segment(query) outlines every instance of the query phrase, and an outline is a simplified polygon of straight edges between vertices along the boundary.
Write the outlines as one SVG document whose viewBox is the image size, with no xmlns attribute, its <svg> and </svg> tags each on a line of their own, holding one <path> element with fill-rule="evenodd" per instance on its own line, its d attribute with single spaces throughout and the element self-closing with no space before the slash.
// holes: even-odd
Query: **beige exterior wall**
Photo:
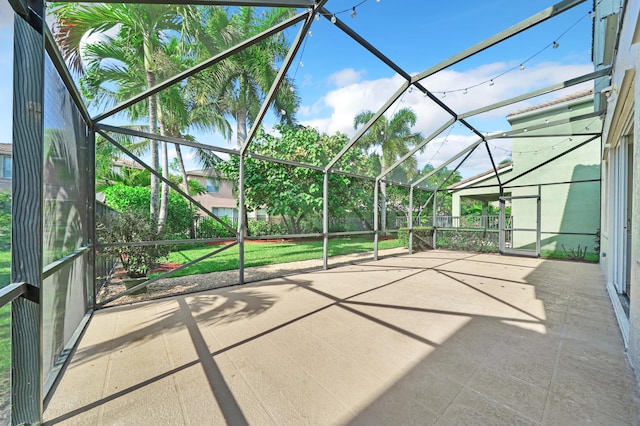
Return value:
<svg viewBox="0 0 640 426">
<path fill-rule="evenodd" d="M 194 199 L 200 203 L 204 207 L 211 212 L 215 209 L 228 209 L 237 210 L 237 198 L 234 192 L 234 183 L 228 179 L 224 179 L 219 173 L 215 171 L 196 170 L 187 172 L 188 178 L 197 180 L 203 187 L 207 188 L 207 179 L 214 177 L 218 180 L 218 188 L 217 192 L 208 192 L 204 194 L 194 196 Z M 263 220 L 273 221 L 274 218 L 270 218 L 263 210 L 255 210 L 248 213 L 248 219 Z M 207 215 L 203 212 L 201 212 L 202 217 Z M 237 217 L 237 213 L 234 215 Z"/>
</svg>

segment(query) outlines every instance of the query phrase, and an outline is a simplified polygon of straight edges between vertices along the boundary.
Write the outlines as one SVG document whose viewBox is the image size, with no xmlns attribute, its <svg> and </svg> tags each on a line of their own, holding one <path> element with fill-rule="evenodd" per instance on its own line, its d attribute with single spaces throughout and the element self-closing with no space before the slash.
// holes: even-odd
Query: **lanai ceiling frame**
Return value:
<svg viewBox="0 0 640 426">
<path fill-rule="evenodd" d="M 98 115 L 91 120 L 94 125 L 100 126 L 99 121 L 111 116 L 232 55 L 237 52 L 303 20 L 305 21 L 290 49 L 262 105 L 245 142 L 241 146 L 239 152 L 241 174 L 239 195 L 241 207 L 244 200 L 243 176 L 245 155 L 250 156 L 248 149 L 257 130 L 303 40 L 315 14 L 331 19 L 336 26 L 405 79 L 403 84 L 328 164 L 324 169 L 325 179 L 324 198 L 325 211 L 328 198 L 328 173 L 338 172 L 332 169 L 342 156 L 347 152 L 408 88 L 415 87 L 452 117 L 445 126 L 459 122 L 479 137 L 479 143 L 484 143 L 499 186 L 502 186 L 494 159 L 487 142 L 487 137 L 466 121 L 467 117 L 575 84 L 603 75 L 606 71 L 601 71 L 577 78 L 469 112 L 459 115 L 421 84 L 421 80 L 499 43 L 584 2 L 586 0 L 565 0 L 534 15 L 529 18 L 414 76 L 410 75 L 325 8 L 326 0 L 312 2 L 306 1 L 285 1 L 281 2 L 263 1 L 238 1 L 204 2 L 208 4 L 295 7 L 308 7 L 309 9 L 272 28 L 177 75 L 153 87 L 105 112 Z M 378 191 L 378 182 L 436 137 L 436 132 L 431 137 L 427 138 L 385 172 L 376 177 L 375 191 Z M 421 181 L 407 185 L 414 189 Z M 323 233 L 328 237 L 328 230 L 326 225 Z M 176 139 L 174 143 L 189 145 Z M 328 214 L 324 211 L 324 218 L 326 223 Z M 206 147 L 214 152 L 216 147 Z M 293 166 L 303 166 L 290 161 Z M 199 144 L 198 148 L 205 148 L 203 144 Z M 163 140 L 158 136 L 153 138 L 157 140 Z M 373 221 L 377 227 L 377 218 Z M 146 137 L 154 137 L 151 133 Z"/>
<path fill-rule="evenodd" d="M 364 47 L 406 80 L 404 84 L 390 98 L 356 134 L 334 159 L 329 162 L 325 169 L 328 173 L 344 154 L 355 145 L 358 141 L 401 95 L 408 87 L 414 86 L 441 108 L 452 116 L 453 122 L 459 122 L 481 139 L 462 151 L 440 167 L 436 171 L 468 152 L 462 163 L 479 144 L 484 142 L 501 194 L 503 185 L 486 137 L 466 120 L 467 117 L 481 113 L 567 87 L 605 75 L 607 71 L 603 70 L 578 77 L 568 81 L 513 98 L 461 115 L 456 113 L 419 82 L 434 74 L 497 44 L 584 2 L 586 0 L 566 0 L 544 10 L 448 59 L 414 76 L 410 75 L 326 9 L 321 8 L 321 15 L 330 20 L 344 32 Z M 376 181 L 374 197 L 374 206 L 378 206 L 379 190 L 379 182 L 439 134 L 439 132 L 420 143 L 388 169 L 376 177 Z M 377 259 L 378 235 L 378 209 L 374 208 L 374 259 Z M 435 171 L 411 184 L 410 206 L 412 204 L 413 188 L 432 175 Z M 326 201 L 328 197 L 328 178 L 325 172 L 325 186 L 324 190 L 325 206 L 325 223 L 326 221 Z M 410 239 L 413 225 L 410 219 L 409 228 Z M 325 236 L 325 268 L 326 266 L 326 251 L 327 241 Z M 451 120 L 444 127 L 452 124 Z"/>
<path fill-rule="evenodd" d="M 331 19 L 335 25 L 406 80 L 408 86 L 414 86 L 459 122 L 483 140 L 484 135 L 462 117 L 457 114 L 437 97 L 420 83 L 420 81 L 489 48 L 578 5 L 587 0 L 564 0 L 530 17 L 463 51 L 418 74 L 412 76 L 395 63 L 329 11 L 324 8 L 320 8 L 320 14 L 327 19 Z M 353 147 L 357 141 L 390 106 L 385 104 L 360 130 L 345 147 Z M 343 149 L 326 167 L 329 171 L 348 149 Z M 497 178 L 499 179 L 495 163 L 493 167 Z M 490 150 L 487 151 L 493 164 L 493 158 Z M 396 91 L 392 97 L 399 96 Z"/>
<path fill-rule="evenodd" d="M 403 77 L 407 81 L 374 116 L 325 167 L 325 171 L 331 171 L 337 162 L 361 137 L 371 126 L 392 104 L 391 99 L 397 99 L 409 86 L 414 86 L 459 122 L 481 138 L 486 137 L 466 121 L 465 118 L 483 112 L 487 109 L 497 108 L 498 104 L 462 114 L 456 114 L 444 103 L 418 82 L 419 81 L 528 29 L 584 2 L 586 0 L 565 0 L 534 15 L 480 43 L 412 77 L 371 44 L 336 17 L 334 24 L 379 59 Z M 309 16 L 315 12 L 328 19 L 336 16 L 324 7 L 326 1 L 290 0 L 281 1 L 259 0 L 249 1 L 239 0 L 213 1 L 202 1 L 205 5 L 234 5 L 288 7 L 308 7 L 309 11 L 301 13 L 278 25 L 244 42 L 153 87 L 105 112 L 98 115 L 91 120 L 94 124 L 194 74 L 271 35 L 301 21 L 310 12 L 306 23 L 310 25 Z M 506 101 L 500 106 L 529 98 L 578 83 L 605 74 L 606 70 L 595 72 L 593 77 L 585 76 Z M 241 157 L 245 155 L 257 128 L 260 124 L 276 90 L 273 89 L 261 107 L 261 116 L 255 123 L 240 153 Z M 283 71 L 274 82 L 273 88 L 277 89 L 285 73 Z M 487 147 L 494 171 L 498 177 L 496 168 L 491 152 Z M 161 1 L 132 1 L 138 3 L 161 3 Z M 297 52 L 301 39 L 291 46 Z M 381 180 L 393 170 L 389 170 L 376 179 Z M 394 169 L 410 156 L 406 156 L 391 169 Z M 290 48 L 291 57 L 296 55 Z M 187 2 L 191 4 L 201 4 L 198 2 Z M 423 141 L 421 148 L 429 141 Z M 411 155 L 418 151 L 414 149 Z"/>
<path fill-rule="evenodd" d="M 245 141 L 238 151 L 209 146 L 204 144 L 190 143 L 179 138 L 173 138 L 172 142 L 205 149 L 239 155 L 242 176 L 244 169 L 243 165 L 245 155 L 251 156 L 248 150 L 257 129 L 261 123 L 303 40 L 315 14 L 319 13 L 327 19 L 331 19 L 336 26 L 405 79 L 403 84 L 328 164 L 323 170 L 325 176 L 324 201 L 325 268 L 328 232 L 327 219 L 328 173 L 341 172 L 332 169 L 339 160 L 393 104 L 409 87 L 415 87 L 451 116 L 442 129 L 456 122 L 461 123 L 480 138 L 478 142 L 453 157 L 438 168 L 436 172 L 465 154 L 469 153 L 484 141 L 499 186 L 502 187 L 493 156 L 487 142 L 489 138 L 465 120 L 468 117 L 526 99 L 586 81 L 606 74 L 606 69 L 583 76 L 463 114 L 458 114 L 421 84 L 421 80 L 453 65 L 538 24 L 581 3 L 586 0 L 565 0 L 529 18 L 414 76 L 410 75 L 371 44 L 324 8 L 327 0 L 313 2 L 305 1 L 232 1 L 206 1 L 201 4 L 218 5 L 237 5 L 289 7 L 308 7 L 309 10 L 303 12 L 171 78 L 92 118 L 91 122 L 103 136 L 107 136 L 99 129 L 117 131 L 113 126 L 102 126 L 99 122 L 183 80 L 188 77 L 229 57 L 235 53 L 303 20 L 305 21 L 290 49 L 262 105 L 259 113 Z M 437 136 L 441 132 L 437 132 L 424 140 L 386 171 L 375 178 L 375 198 L 377 203 L 378 183 L 400 165 Z M 414 189 L 434 172 L 409 184 L 400 184 Z M 305 167 L 305 165 L 289 161 L 261 157 L 265 160 Z M 167 140 L 159 135 L 138 133 L 138 135 L 157 140 Z M 244 199 L 243 181 L 241 176 L 239 194 L 241 207 Z M 55 51 L 55 58 L 59 63 L 61 58 L 57 49 L 50 49 Z M 133 134 L 133 132 L 120 129 L 121 133 Z M 240 267 L 241 284 L 243 263 L 241 260 Z M 242 245 L 242 233 L 237 233 Z M 373 221 L 376 227 L 378 221 L 376 216 Z M 66 69 L 57 62 L 56 67 Z M 319 169 L 321 168 L 306 165 L 308 168 Z M 135 160 L 148 167 L 134 156 Z M 154 0 L 142 3 L 156 3 Z M 67 70 L 65 77 L 70 80 Z M 377 238 L 377 227 L 374 231 Z M 77 91 L 70 92 L 77 95 Z M 106 137 L 113 142 L 112 138 Z"/>
<path fill-rule="evenodd" d="M 104 119 L 228 57 L 234 53 L 302 20 L 308 15 L 318 13 L 327 19 L 336 18 L 334 24 L 379 59 L 404 78 L 408 84 L 401 86 L 404 90 L 413 85 L 459 122 L 481 138 L 486 137 L 466 121 L 465 118 L 483 112 L 487 109 L 497 108 L 498 104 L 462 114 L 456 114 L 446 104 L 436 97 L 419 82 L 423 79 L 451 66 L 582 3 L 587 0 L 564 0 L 536 14 L 416 75 L 411 76 L 324 7 L 327 0 L 320 1 L 302 0 L 214 0 L 200 1 L 196 0 L 183 3 L 201 5 L 262 6 L 300 8 L 309 8 L 309 10 L 301 13 L 278 25 L 242 43 L 155 86 L 103 113 L 92 118 L 93 125 Z M 576 79 L 503 102 L 507 104 L 526 99 L 584 81 L 606 74 L 607 70 L 599 70 L 591 76 L 583 76 Z M 324 168 L 329 172 L 344 153 L 355 144 L 368 129 L 390 106 L 393 102 L 388 102 L 349 142 L 341 152 Z M 165 2 L 158 0 L 128 0 L 124 3 L 156 4 Z M 250 136 L 241 150 L 241 156 L 245 154 L 251 142 Z M 273 96 L 269 96 L 263 104 L 261 110 L 265 112 Z M 487 147 L 492 164 L 497 177 L 497 171 L 490 151 Z M 281 79 L 277 78 L 273 87 L 280 85 Z M 253 124 L 255 129 L 261 122 L 260 118 Z M 397 91 L 391 98 L 397 98 L 401 95 Z M 383 174 L 377 179 L 384 179 Z M 112 2 L 123 3 L 119 0 Z"/>
</svg>

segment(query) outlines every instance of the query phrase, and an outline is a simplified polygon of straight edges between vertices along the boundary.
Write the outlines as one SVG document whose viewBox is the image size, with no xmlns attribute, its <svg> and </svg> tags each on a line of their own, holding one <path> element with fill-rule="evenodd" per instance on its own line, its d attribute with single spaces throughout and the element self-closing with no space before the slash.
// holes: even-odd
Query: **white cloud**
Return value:
<svg viewBox="0 0 640 426">
<path fill-rule="evenodd" d="M 485 84 L 475 87 L 471 86 L 486 81 L 515 66 L 507 63 L 501 62 L 481 66 L 464 72 L 445 70 L 420 82 L 431 92 L 448 91 L 446 98 L 439 94 L 435 96 L 458 114 L 474 110 L 487 105 L 579 76 L 594 70 L 591 64 L 562 65 L 555 63 L 542 63 L 522 70 L 516 69 L 496 79 L 493 85 Z M 301 121 L 326 133 L 332 134 L 338 131 L 353 137 L 355 133 L 353 122 L 356 115 L 364 110 L 377 111 L 405 81 L 398 75 L 391 78 L 359 81 L 330 91 L 311 106 L 305 107 L 301 111 L 306 119 Z M 428 137 L 452 117 L 440 107 L 416 89 L 405 93 L 386 113 L 389 117 L 400 108 L 409 107 L 416 113 L 418 119 L 414 130 Z M 508 128 L 509 124 L 504 118 L 507 114 L 559 97 L 591 87 L 592 83 L 588 82 L 582 85 L 489 112 L 468 119 L 479 131 L 490 132 Z M 452 156 L 477 139 L 468 129 L 456 126 L 432 162 L 436 166 Z M 485 147 L 480 147 L 475 154 L 465 162 L 465 176 L 485 170 L 491 167 Z M 507 157 L 511 141 L 495 140 L 490 144 L 502 149 L 491 148 L 496 164 Z M 428 144 L 428 148 L 419 158 L 421 168 L 435 153 L 435 148 L 444 137 L 444 133 Z M 468 93 L 454 92 L 454 90 L 468 88 Z"/>
<path fill-rule="evenodd" d="M 328 77 L 328 82 L 340 88 L 356 83 L 360 82 L 362 78 L 367 72 L 364 70 L 357 71 L 352 68 L 348 68 L 337 72 L 333 74 Z"/>
</svg>

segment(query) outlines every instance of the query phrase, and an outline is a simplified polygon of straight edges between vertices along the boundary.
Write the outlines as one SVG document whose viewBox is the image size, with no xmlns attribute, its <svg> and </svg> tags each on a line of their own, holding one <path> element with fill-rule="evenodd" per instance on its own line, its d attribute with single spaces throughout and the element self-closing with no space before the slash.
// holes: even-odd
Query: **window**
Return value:
<svg viewBox="0 0 640 426">
<path fill-rule="evenodd" d="M 1 175 L 2 178 L 11 179 L 12 177 L 12 158 L 8 156 L 0 156 L 2 160 L 1 164 L 2 168 Z"/>
<path fill-rule="evenodd" d="M 238 210 L 234 208 L 214 208 L 216 207 L 212 208 L 212 213 L 217 216 L 223 218 L 221 217 L 226 217 L 230 219 L 232 223 L 236 223 L 238 218 Z"/>
<path fill-rule="evenodd" d="M 218 193 L 220 189 L 220 186 L 218 178 L 214 177 L 210 177 L 206 179 L 206 188 L 208 193 Z"/>
</svg>

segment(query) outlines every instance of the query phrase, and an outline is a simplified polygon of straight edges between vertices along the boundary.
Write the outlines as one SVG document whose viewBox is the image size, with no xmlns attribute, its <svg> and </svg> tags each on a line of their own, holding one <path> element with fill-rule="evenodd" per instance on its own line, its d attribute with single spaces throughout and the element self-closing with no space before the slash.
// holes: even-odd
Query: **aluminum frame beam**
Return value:
<svg viewBox="0 0 640 426">
<path fill-rule="evenodd" d="M 309 8 L 314 6 L 314 0 L 192 0 L 183 3 L 191 5 L 198 5 L 211 6 L 215 5 L 224 6 L 245 6 L 268 7 L 301 8 Z M 88 0 L 83 0 L 84 3 L 126 3 L 149 4 L 166 4 L 167 0 Z M 62 2 L 75 2 L 78 0 L 62 0 Z"/>
<path fill-rule="evenodd" d="M 599 136 L 594 136 L 578 144 L 547 160 L 537 165 L 518 175 L 513 177 L 509 180 L 505 181 L 503 185 L 506 185 L 546 165 L 550 163 L 589 143 L 601 137 Z"/>
<path fill-rule="evenodd" d="M 590 112 L 592 113 L 583 114 L 578 116 L 561 119 L 550 122 L 532 126 L 526 128 L 514 130 L 486 136 L 486 140 L 491 140 L 500 138 L 504 138 L 525 133 L 529 131 L 533 131 L 550 127 L 554 127 L 559 125 L 586 120 L 586 119 L 598 117 L 602 115 L 602 112 Z"/>
<path fill-rule="evenodd" d="M 599 179 L 590 179 L 570 181 L 566 181 L 546 183 L 527 184 L 519 185 L 503 185 L 503 190 L 507 190 L 515 188 L 527 188 L 539 186 L 547 186 L 558 185 L 580 183 L 599 182 L 602 180 L 598 178 Z M 474 185 L 473 187 L 474 189 L 495 188 L 498 186 L 496 185 Z M 455 192 L 465 189 L 463 188 L 458 190 L 454 189 L 449 190 L 449 192 Z"/>
<path fill-rule="evenodd" d="M 236 53 L 245 49 L 295 24 L 306 18 L 309 12 L 303 12 L 276 25 L 250 38 L 239 44 L 216 55 L 211 58 L 200 63 L 150 88 L 105 112 L 93 117 L 92 121 L 96 123 L 113 115 L 165 89 L 229 57 Z M 139 1 L 134 2 L 139 4 Z"/>
<path fill-rule="evenodd" d="M 182 138 L 170 136 L 165 136 L 158 134 L 146 132 L 120 127 L 102 124 L 96 124 L 94 129 L 137 137 L 153 140 L 163 141 L 199 149 L 201 149 L 233 155 L 238 155 L 238 150 L 226 148 L 190 141 Z"/>
<path fill-rule="evenodd" d="M 603 69 L 574 78 L 557 84 L 551 85 L 541 89 L 517 96 L 461 114 L 458 118 L 466 118 L 490 111 L 519 102 L 530 99 L 559 90 L 609 75 L 612 67 L 608 67 Z"/>
<path fill-rule="evenodd" d="M 568 137 L 591 136 L 601 136 L 601 132 L 592 132 L 588 133 L 567 133 L 549 134 L 527 135 L 520 134 L 516 135 L 506 136 L 501 136 L 492 139 L 534 139 L 543 138 L 564 137 Z"/>
<path fill-rule="evenodd" d="M 235 149 L 225 148 L 191 141 L 176 137 L 160 135 L 127 128 L 101 124 L 96 124 L 94 129 L 148 139 L 168 142 L 197 149 L 201 149 L 233 155 L 239 155 L 239 151 Z M 257 154 L 248 151 L 245 156 L 263 161 L 305 168 L 322 172 L 324 171 L 324 167 L 320 166 L 311 165 L 290 160 L 281 159 Z M 368 176 L 355 173 L 340 171 L 332 171 L 332 173 L 351 177 L 374 181 L 375 177 Z"/>
<path fill-rule="evenodd" d="M 45 24 L 44 28 L 45 44 L 45 48 L 52 62 L 69 93 L 71 98 L 78 109 L 87 126 L 92 122 L 90 115 L 82 97 L 71 75 L 49 28 Z"/>
<path fill-rule="evenodd" d="M 409 83 L 405 81 L 401 86 L 374 115 L 356 134 L 327 165 L 324 169 L 326 171 L 330 171 L 335 165 L 358 141 L 369 129 L 391 106 L 402 94 L 409 86 Z"/>
<path fill-rule="evenodd" d="M 456 119 L 452 118 L 435 131 L 412 149 L 404 156 L 398 160 L 386 170 L 377 177 L 378 179 L 382 179 L 389 174 L 408 159 L 434 139 L 439 135 L 445 130 L 456 122 Z"/>
<path fill-rule="evenodd" d="M 564 12 L 586 1 L 587 0 L 564 0 L 534 15 L 469 48 L 412 77 L 411 82 L 417 82 L 453 65 L 516 35 L 559 14 Z"/>
<path fill-rule="evenodd" d="M 248 133 L 245 141 L 243 141 L 240 151 L 240 155 L 244 155 L 262 121 L 275 97 L 280 86 L 288 71 L 290 66 L 302 43 L 314 19 L 314 13 L 308 11 L 305 22 L 298 32 L 272 84 L 254 121 L 253 125 Z M 328 0 L 321 0 L 315 8 L 321 7 Z"/>
<path fill-rule="evenodd" d="M 416 187 L 425 180 L 456 160 L 471 151 L 476 150 L 477 146 L 484 142 L 483 140 L 478 140 L 458 153 L 430 172 L 426 175 L 419 178 L 411 184 L 412 187 Z"/>
<path fill-rule="evenodd" d="M 132 293 L 147 286 L 152 283 L 164 278 L 174 273 L 191 266 L 201 261 L 213 256 L 238 244 L 237 242 L 236 242 L 215 250 L 189 262 L 181 265 L 168 271 L 164 272 L 157 276 L 124 291 L 107 299 L 96 305 L 96 308 L 101 308 L 105 305 L 119 298 Z"/>
<path fill-rule="evenodd" d="M 237 235 L 235 230 L 203 206 L 197 201 L 186 193 L 176 185 L 163 177 L 163 175 L 149 166 L 137 156 L 116 141 L 102 130 L 98 130 L 97 133 L 106 138 L 110 142 L 142 166 L 151 173 L 158 177 L 162 181 L 166 183 L 169 187 L 179 193 L 183 197 L 208 214 L 212 218 L 224 226 L 229 231 Z"/>
</svg>

